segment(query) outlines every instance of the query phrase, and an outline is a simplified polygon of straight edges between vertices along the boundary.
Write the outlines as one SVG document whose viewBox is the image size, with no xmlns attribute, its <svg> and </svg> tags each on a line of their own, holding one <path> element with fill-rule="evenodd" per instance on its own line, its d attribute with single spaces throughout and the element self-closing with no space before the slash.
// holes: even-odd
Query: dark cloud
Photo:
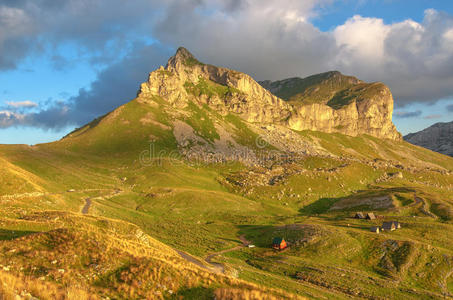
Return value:
<svg viewBox="0 0 453 300">
<path fill-rule="evenodd" d="M 145 46 L 134 51 L 122 61 L 111 66 L 99 73 L 97 79 L 91 85 L 89 89 L 81 89 L 78 95 L 69 100 L 73 103 L 72 112 L 76 114 L 75 118 L 79 123 L 89 121 L 100 115 L 110 111 L 122 104 L 133 99 L 138 91 L 140 83 L 146 81 L 148 73 L 165 63 L 172 51 L 160 46 L 157 45 L 153 46 Z"/>
<path fill-rule="evenodd" d="M 422 113 L 419 109 L 418 111 L 406 112 L 400 111 L 396 111 L 394 114 L 395 117 L 398 118 L 413 118 L 421 116 Z"/>
<path fill-rule="evenodd" d="M 447 111 L 452 112 L 453 112 L 453 104 L 449 105 L 446 106 Z"/>
<path fill-rule="evenodd" d="M 153 21 L 153 15 L 159 11 L 159 1 L 147 0 L 136 0 L 130 1 L 126 4 L 121 0 L 104 0 L 82 1 L 61 0 L 57 1 L 49 0 L 31 0 L 9 1 L 2 0 L 0 4 L 0 69 L 14 69 L 21 60 L 33 53 L 47 51 L 56 52 L 60 45 L 69 42 L 77 44 L 80 54 L 103 57 L 107 62 L 123 51 L 124 47 L 137 40 L 149 37 L 149 30 Z M 61 58 L 55 57 L 62 62 Z"/>
<path fill-rule="evenodd" d="M 183 45 L 205 62 L 230 67 L 249 74 L 258 79 L 279 79 L 297 75 L 302 76 L 325 71 L 330 58 L 335 56 L 337 49 L 334 37 L 330 34 L 322 32 L 311 24 L 308 19 L 317 3 L 323 3 L 328 1 L 276 1 L 264 0 L 243 2 L 240 12 L 229 14 L 221 11 L 206 13 L 216 7 L 214 1 L 209 4 L 192 1 L 172 1 L 163 15 L 157 22 L 153 30 L 153 35 L 163 42 L 174 46 Z"/>
<path fill-rule="evenodd" d="M 437 119 L 442 118 L 442 115 L 440 114 L 430 114 L 432 115 L 428 115 L 422 118 L 429 120 L 433 119 Z"/>
<path fill-rule="evenodd" d="M 70 125 L 82 125 L 100 116 L 133 99 L 138 91 L 140 83 L 145 81 L 149 72 L 155 69 L 164 62 L 170 55 L 171 51 L 164 47 L 158 45 L 150 46 L 137 46 L 137 49 L 121 61 L 112 65 L 104 70 L 98 73 L 97 79 L 92 83 L 89 89 L 81 89 L 77 95 L 64 102 L 47 101 L 44 105 L 47 108 L 30 113 L 20 113 L 11 109 L 0 112 L 0 127 L 20 126 L 29 126 L 59 130 Z"/>
</svg>

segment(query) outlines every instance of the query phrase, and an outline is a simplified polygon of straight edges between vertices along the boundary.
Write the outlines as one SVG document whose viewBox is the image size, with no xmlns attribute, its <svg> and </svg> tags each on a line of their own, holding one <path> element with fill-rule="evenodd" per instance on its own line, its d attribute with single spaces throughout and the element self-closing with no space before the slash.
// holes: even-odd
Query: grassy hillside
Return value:
<svg viewBox="0 0 453 300">
<path fill-rule="evenodd" d="M 11 212 L 2 220 L 0 264 L 2 268 L 0 272 L 0 294 L 3 299 L 17 299 L 16 294 L 25 298 L 33 296 L 43 299 L 93 299 L 110 298 L 147 299 L 212 298 L 225 299 L 230 294 L 261 296 L 267 299 L 291 298 L 292 296 L 282 291 L 265 288 L 220 274 L 210 272 L 183 259 L 176 251 L 146 235 L 136 226 L 120 221 L 98 217 L 88 217 L 62 212 L 41 212 L 27 213 L 23 210 Z M 15 218 L 14 214 L 21 215 L 20 219 Z"/>
<path fill-rule="evenodd" d="M 264 128 L 245 122 L 234 114 L 221 115 L 193 101 L 187 108 L 174 109 L 158 97 L 148 99 L 138 98 L 56 142 L 31 147 L 20 145 L 0 146 L 0 211 L 0 293 L 12 299 L 21 292 L 45 299 L 58 297 L 76 299 L 76 294 L 85 299 L 100 297 L 139 299 L 152 297 L 170 299 L 248 299 L 305 297 L 334 299 L 357 298 L 379 299 L 391 294 L 404 299 L 434 299 L 452 295 L 453 247 L 453 159 L 401 141 L 383 140 L 368 136 L 353 137 L 307 131 L 290 133 L 295 147 L 307 146 L 307 151 L 282 152 L 282 143 L 269 141 L 264 146 L 257 142 Z M 272 160 L 253 160 L 215 161 L 206 159 L 220 151 L 248 149 L 240 155 L 257 156 L 274 155 Z M 403 225 L 400 230 L 378 234 L 370 232 L 370 226 L 380 226 L 385 220 L 397 220 Z M 271 250 L 270 243 L 275 236 L 286 238 L 290 247 L 282 251 Z M 380 218 L 371 221 L 351 219 L 356 211 L 374 211 Z M 187 158 L 192 148 L 204 154 L 196 160 Z M 255 248 L 244 247 L 243 242 L 255 244 Z M 181 129 L 185 140 L 175 134 Z"/>
</svg>

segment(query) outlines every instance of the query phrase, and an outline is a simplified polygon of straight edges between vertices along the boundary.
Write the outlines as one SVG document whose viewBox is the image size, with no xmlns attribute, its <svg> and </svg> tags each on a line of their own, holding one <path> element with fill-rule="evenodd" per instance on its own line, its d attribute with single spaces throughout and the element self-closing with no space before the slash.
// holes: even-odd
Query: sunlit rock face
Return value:
<svg viewBox="0 0 453 300">
<path fill-rule="evenodd" d="M 337 132 L 354 136 L 362 134 L 367 134 L 377 137 L 399 140 L 401 136 L 392 122 L 393 102 L 392 95 L 388 87 L 381 83 L 365 83 L 353 77 L 345 76 L 338 72 L 331 72 L 315 75 L 315 80 L 311 80 L 312 85 L 301 91 L 297 89 L 297 84 L 302 84 L 302 89 L 308 85 L 302 79 L 296 78 L 278 82 L 257 82 L 247 74 L 228 69 L 205 64 L 200 62 L 185 48 L 179 48 L 174 56 L 169 59 L 166 67 L 162 67 L 150 73 L 148 81 L 142 84 L 139 93 L 139 97 L 158 96 L 169 102 L 172 106 L 183 108 L 191 101 L 208 106 L 223 115 L 234 113 L 249 122 L 255 123 L 283 125 L 294 130 L 313 130 L 327 132 Z M 284 89 L 288 86 L 296 87 L 294 95 Z M 285 91 L 287 97 L 279 97 L 279 92 Z"/>
</svg>

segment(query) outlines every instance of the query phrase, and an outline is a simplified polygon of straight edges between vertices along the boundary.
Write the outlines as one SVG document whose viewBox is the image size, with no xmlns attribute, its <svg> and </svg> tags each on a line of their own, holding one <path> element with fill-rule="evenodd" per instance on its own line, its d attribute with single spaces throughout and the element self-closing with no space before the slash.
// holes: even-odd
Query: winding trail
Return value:
<svg viewBox="0 0 453 300">
<path fill-rule="evenodd" d="M 414 205 L 416 205 L 420 203 L 422 204 L 420 208 L 420 211 L 427 216 L 437 219 L 437 216 L 430 211 L 428 205 L 424 199 L 416 196 L 417 195 L 414 195 L 414 199 L 415 203 Z"/>
<path fill-rule="evenodd" d="M 92 203 L 91 198 L 86 198 L 85 200 L 86 202 L 83 208 L 82 209 L 82 214 L 88 214 L 90 207 Z"/>
<path fill-rule="evenodd" d="M 220 273 L 224 273 L 224 268 L 218 268 L 218 266 L 208 263 L 208 265 L 202 262 L 202 261 L 195 257 L 187 253 L 180 250 L 175 249 L 175 250 L 181 257 L 182 258 L 189 262 L 194 264 L 202 268 L 211 272 Z"/>
<path fill-rule="evenodd" d="M 119 194 L 123 192 L 122 190 L 118 189 L 114 189 L 113 192 L 107 195 L 98 196 L 94 197 L 89 197 L 85 199 L 85 204 L 82 209 L 81 212 L 81 213 L 85 215 L 89 213 L 89 210 L 93 202 L 92 200 L 97 199 L 107 199 Z"/>
<path fill-rule="evenodd" d="M 225 274 L 225 268 L 223 264 L 211 261 L 213 258 L 222 254 L 229 252 L 235 251 L 246 247 L 252 243 L 244 238 L 246 237 L 242 234 L 239 238 L 243 244 L 238 246 L 216 252 L 209 255 L 204 259 L 204 263 L 198 259 L 182 251 L 175 249 L 176 252 L 184 259 L 202 268 L 212 272 Z"/>
</svg>

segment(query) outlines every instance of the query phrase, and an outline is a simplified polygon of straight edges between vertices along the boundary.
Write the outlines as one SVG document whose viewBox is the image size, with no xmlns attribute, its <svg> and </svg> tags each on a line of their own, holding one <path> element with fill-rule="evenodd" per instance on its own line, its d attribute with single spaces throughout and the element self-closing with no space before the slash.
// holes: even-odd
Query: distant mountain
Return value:
<svg viewBox="0 0 453 300">
<path fill-rule="evenodd" d="M 453 121 L 446 123 L 437 123 L 421 131 L 404 136 L 404 140 L 410 143 L 441 153 L 446 155 L 453 156 Z"/>
</svg>

